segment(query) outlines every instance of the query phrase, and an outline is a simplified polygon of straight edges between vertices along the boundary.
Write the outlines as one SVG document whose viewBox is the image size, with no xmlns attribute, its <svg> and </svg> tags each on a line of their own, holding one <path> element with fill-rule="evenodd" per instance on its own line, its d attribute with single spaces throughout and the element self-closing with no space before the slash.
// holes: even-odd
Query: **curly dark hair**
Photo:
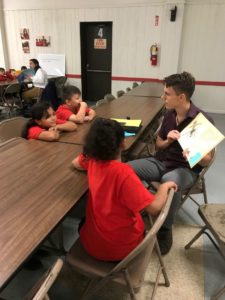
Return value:
<svg viewBox="0 0 225 300">
<path fill-rule="evenodd" d="M 179 74 L 174 74 L 164 78 L 164 83 L 166 86 L 167 87 L 173 87 L 177 95 L 184 93 L 189 101 L 194 92 L 195 88 L 195 79 L 191 74 L 187 72 L 184 72 Z"/>
<path fill-rule="evenodd" d="M 88 133 L 87 133 L 83 150 L 84 155 L 88 157 L 93 158 L 97 160 L 111 160 L 115 159 L 118 155 L 120 150 L 120 146 L 124 138 L 124 132 L 122 127 L 119 123 L 114 120 L 102 118 L 99 117 L 95 119 Z"/>
<path fill-rule="evenodd" d="M 62 97 L 64 104 L 66 100 L 70 100 L 73 95 L 76 94 L 81 95 L 81 93 L 80 89 L 75 86 L 71 85 L 67 85 L 69 86 L 65 86 L 63 89 L 63 93 Z"/>
</svg>

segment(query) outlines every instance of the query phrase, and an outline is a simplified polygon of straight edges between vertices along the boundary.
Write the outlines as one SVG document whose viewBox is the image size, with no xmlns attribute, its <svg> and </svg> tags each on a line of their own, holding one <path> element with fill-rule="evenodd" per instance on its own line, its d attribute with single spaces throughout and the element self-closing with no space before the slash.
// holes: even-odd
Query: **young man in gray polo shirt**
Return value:
<svg viewBox="0 0 225 300">
<path fill-rule="evenodd" d="M 213 120 L 204 112 L 193 104 L 191 100 L 192 95 L 195 89 L 195 79 L 189 72 L 184 72 L 180 74 L 174 74 L 164 78 L 164 93 L 161 98 L 165 101 L 165 106 L 168 110 L 165 115 L 161 128 L 157 137 L 156 143 L 157 151 L 154 157 L 136 160 L 129 162 L 130 165 L 141 179 L 147 182 L 154 181 L 164 182 L 173 181 L 177 184 L 179 190 L 174 195 L 173 201 L 168 216 L 158 234 L 158 238 L 160 249 L 162 254 L 168 253 L 172 245 L 172 227 L 176 211 L 178 207 L 181 195 L 181 191 L 186 189 L 193 185 L 198 173 L 202 170 L 203 167 L 207 166 L 212 158 L 211 153 L 208 153 L 194 168 L 190 169 L 188 162 L 185 158 L 185 154 L 182 149 L 177 140 L 179 139 L 180 133 L 196 116 L 201 111 L 213 124 Z"/>
</svg>

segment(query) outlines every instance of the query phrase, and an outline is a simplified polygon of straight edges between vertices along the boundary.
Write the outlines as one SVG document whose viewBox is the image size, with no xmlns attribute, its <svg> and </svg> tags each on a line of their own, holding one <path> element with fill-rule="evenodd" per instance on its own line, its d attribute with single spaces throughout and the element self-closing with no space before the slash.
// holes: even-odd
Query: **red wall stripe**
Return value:
<svg viewBox="0 0 225 300">
<path fill-rule="evenodd" d="M 151 78 L 133 77 L 128 77 L 116 76 L 112 76 L 112 80 L 119 81 L 131 81 L 131 82 L 135 81 L 140 82 L 144 81 L 151 82 L 157 82 L 161 83 L 164 81 L 156 78 Z M 225 86 L 225 82 L 209 81 L 198 81 L 197 79 L 196 84 L 197 85 L 214 86 Z M 66 74 L 66 77 L 69 78 L 74 78 L 81 79 L 81 75 L 77 74 Z"/>
</svg>

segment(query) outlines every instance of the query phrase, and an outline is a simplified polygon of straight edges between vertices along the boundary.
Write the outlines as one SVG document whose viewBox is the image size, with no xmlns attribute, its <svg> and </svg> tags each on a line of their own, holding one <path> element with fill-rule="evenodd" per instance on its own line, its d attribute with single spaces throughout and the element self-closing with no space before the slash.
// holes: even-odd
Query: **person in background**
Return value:
<svg viewBox="0 0 225 300">
<path fill-rule="evenodd" d="M 25 82 L 27 78 L 27 76 L 33 76 L 35 75 L 35 71 L 33 69 L 29 69 L 25 66 L 21 66 L 21 71 L 19 75 L 18 74 L 17 78 L 19 82 L 22 86 L 21 88 L 22 92 L 28 89 L 27 87 L 27 83 Z"/>
<path fill-rule="evenodd" d="M 22 93 L 22 98 L 24 101 L 29 103 L 32 102 L 33 98 L 38 97 L 39 97 L 42 91 L 46 86 L 48 82 L 48 77 L 46 71 L 45 71 L 41 68 L 37 59 L 32 59 L 29 61 L 30 67 L 33 71 L 34 69 L 35 75 L 33 76 L 29 75 L 25 75 L 27 80 L 32 82 L 33 86 L 33 87 L 23 92 Z"/>
<path fill-rule="evenodd" d="M 22 137 L 28 139 L 37 139 L 47 141 L 55 141 L 59 139 L 59 133 L 62 131 L 72 131 L 76 130 L 77 126 L 73 122 L 57 119 L 54 111 L 48 103 L 44 102 L 40 102 L 33 105 L 31 111 L 31 118 L 26 124 L 23 129 Z"/>
<path fill-rule="evenodd" d="M 6 81 L 15 79 L 13 75 L 8 71 L 9 72 L 5 72 L 5 69 L 1 67 L 0 70 L 0 81 Z M 15 70 L 13 69 L 12 69 L 10 70 Z"/>
<path fill-rule="evenodd" d="M 6 76 L 9 78 L 11 79 L 9 80 L 15 80 L 16 78 L 16 70 L 14 69 L 8 69 L 10 70 L 6 72 Z"/>
<path fill-rule="evenodd" d="M 158 240 L 160 249 L 162 254 L 168 253 L 172 246 L 172 227 L 177 209 L 181 199 L 181 191 L 186 190 L 192 186 L 202 168 L 208 165 L 212 158 L 211 153 L 207 154 L 195 167 L 191 169 L 186 158 L 186 151 L 183 151 L 178 141 L 181 131 L 201 112 L 213 123 L 212 119 L 200 109 L 192 103 L 191 98 L 195 89 L 195 79 L 189 72 L 184 72 L 180 74 L 174 74 L 164 78 L 164 93 L 162 98 L 165 102 L 165 106 L 168 110 L 165 114 L 161 128 L 157 137 L 156 144 L 157 151 L 154 157 L 135 160 L 128 163 L 134 170 L 141 180 L 148 182 L 157 181 L 164 183 L 168 181 L 174 181 L 178 187 L 178 191 L 174 195 L 172 204 L 168 215 L 163 225 L 158 233 Z"/>
<path fill-rule="evenodd" d="M 81 93 L 80 91 L 77 87 L 70 85 L 63 87 L 63 94 L 62 98 L 64 104 L 60 105 L 57 110 L 56 113 L 57 117 L 64 120 L 68 120 L 77 123 L 81 123 L 90 121 L 94 118 L 96 114 L 94 110 L 90 108 L 88 108 L 86 102 L 83 101 L 81 97 Z"/>
<path fill-rule="evenodd" d="M 167 182 L 161 185 L 154 196 L 145 188 L 140 180 L 130 166 L 121 162 L 121 152 L 124 148 L 124 132 L 122 126 L 117 122 L 113 120 L 101 118 L 97 118 L 93 123 L 87 135 L 83 149 L 83 153 L 74 159 L 72 163 L 75 168 L 79 170 L 87 170 L 89 186 L 89 195 L 87 203 L 85 221 L 80 230 L 80 239 L 83 246 L 88 253 L 99 260 L 112 261 L 117 261 L 122 259 L 127 255 L 143 240 L 145 227 L 140 213 L 143 209 L 148 213 L 154 215 L 159 213 L 166 201 L 168 192 L 170 188 L 176 189 L 176 184 L 173 182 Z"/>
</svg>

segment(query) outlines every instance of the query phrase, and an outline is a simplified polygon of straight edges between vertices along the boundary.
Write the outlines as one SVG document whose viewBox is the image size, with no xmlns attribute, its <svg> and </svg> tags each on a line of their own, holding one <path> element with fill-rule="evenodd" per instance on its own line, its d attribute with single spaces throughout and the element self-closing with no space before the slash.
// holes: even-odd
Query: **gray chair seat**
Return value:
<svg viewBox="0 0 225 300">
<path fill-rule="evenodd" d="M 203 234 L 206 234 L 209 238 L 215 247 L 223 258 L 225 261 L 225 204 L 216 204 L 212 203 L 214 204 L 209 204 L 201 205 L 199 208 L 198 212 L 203 221 L 205 225 L 203 227 L 196 235 L 185 247 L 185 249 L 189 249 L 194 242 Z M 212 298 L 212 300 L 220 299 L 218 298 L 225 293 L 225 286 L 215 294 Z"/>
</svg>

